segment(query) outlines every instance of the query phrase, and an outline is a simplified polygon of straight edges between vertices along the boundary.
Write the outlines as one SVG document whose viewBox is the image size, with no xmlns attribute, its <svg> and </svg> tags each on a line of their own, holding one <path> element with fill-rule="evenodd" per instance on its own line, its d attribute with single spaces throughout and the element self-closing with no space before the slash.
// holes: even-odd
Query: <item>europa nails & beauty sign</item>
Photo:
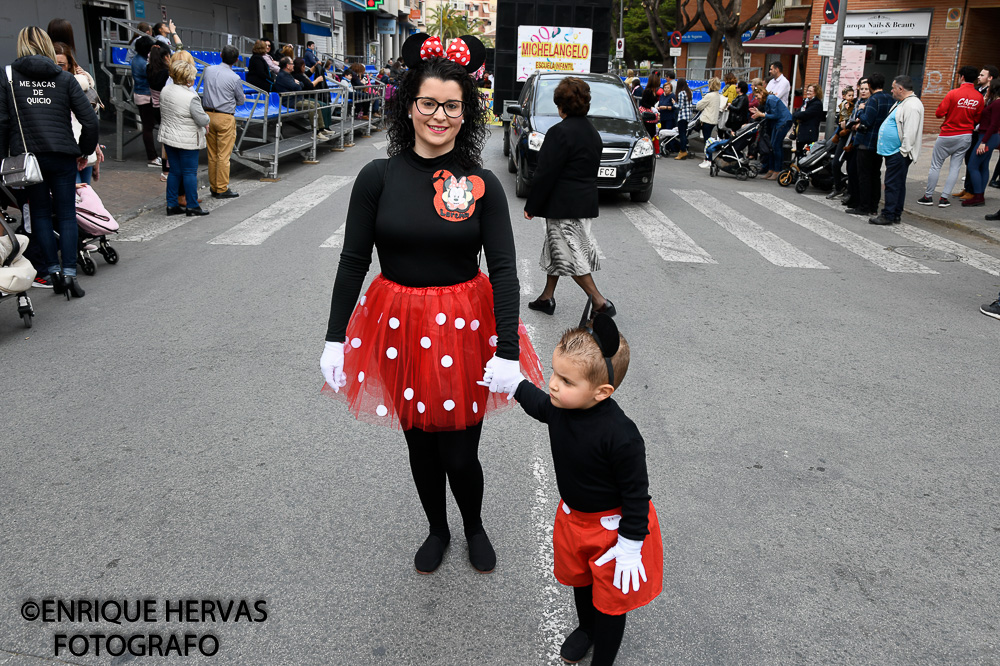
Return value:
<svg viewBox="0 0 1000 666">
<path fill-rule="evenodd" d="M 881 12 L 879 13 L 849 13 L 846 19 L 845 31 L 844 35 L 848 38 L 880 37 L 891 38 L 902 38 L 927 37 L 930 31 L 932 14 L 928 12 Z"/>
<path fill-rule="evenodd" d="M 525 81 L 534 70 L 561 71 L 569 73 L 590 73 L 593 33 L 592 29 L 545 26 L 518 26 L 517 69 L 517 81 Z"/>
</svg>

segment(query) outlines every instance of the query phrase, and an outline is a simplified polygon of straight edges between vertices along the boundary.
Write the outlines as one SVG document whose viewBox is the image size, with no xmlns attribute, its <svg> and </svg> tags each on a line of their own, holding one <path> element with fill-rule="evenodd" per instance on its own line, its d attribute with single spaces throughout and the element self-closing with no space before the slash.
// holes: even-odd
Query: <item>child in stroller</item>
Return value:
<svg viewBox="0 0 1000 666">
<path fill-rule="evenodd" d="M 787 168 L 780 172 L 777 181 L 783 187 L 794 185 L 796 193 L 804 193 L 811 183 L 824 190 L 833 190 L 835 179 L 832 165 L 835 146 L 826 140 L 821 140 L 809 145 L 802 153 L 797 155 L 796 161 Z"/>
<path fill-rule="evenodd" d="M 752 164 L 747 156 L 747 149 L 756 137 L 762 121 L 755 121 L 745 125 L 735 132 L 726 129 L 728 137 L 717 141 L 706 148 L 706 153 L 710 159 L 709 170 L 710 176 L 715 177 L 721 171 L 730 174 L 735 175 L 738 180 L 744 181 L 750 178 L 756 178 L 759 172 L 757 166 Z"/>
<path fill-rule="evenodd" d="M 679 130 L 676 126 L 670 129 L 661 129 L 658 134 L 660 141 L 660 152 L 661 156 L 666 157 L 674 153 L 679 153 L 681 150 L 681 143 L 679 137 Z M 698 111 L 688 124 L 686 133 L 688 138 L 699 133 L 701 128 L 699 120 L 702 112 Z"/>
</svg>

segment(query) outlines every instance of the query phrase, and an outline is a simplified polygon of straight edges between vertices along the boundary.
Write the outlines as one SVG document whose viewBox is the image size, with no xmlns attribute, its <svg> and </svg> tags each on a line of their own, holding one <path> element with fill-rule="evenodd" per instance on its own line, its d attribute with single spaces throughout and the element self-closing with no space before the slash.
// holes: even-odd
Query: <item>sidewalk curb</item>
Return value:
<svg viewBox="0 0 1000 666">
<path fill-rule="evenodd" d="M 1000 228 L 995 231 L 981 229 L 961 221 L 945 220 L 927 215 L 923 213 L 918 209 L 904 206 L 904 212 L 923 220 L 931 222 L 944 227 L 972 235 L 992 243 L 1000 245 Z"/>
<path fill-rule="evenodd" d="M 114 217 L 119 225 L 134 219 L 150 211 L 167 206 L 162 195 Z M 201 190 L 209 187 L 208 178 L 208 171 L 207 167 L 201 167 L 198 174 L 199 190 Z"/>
</svg>

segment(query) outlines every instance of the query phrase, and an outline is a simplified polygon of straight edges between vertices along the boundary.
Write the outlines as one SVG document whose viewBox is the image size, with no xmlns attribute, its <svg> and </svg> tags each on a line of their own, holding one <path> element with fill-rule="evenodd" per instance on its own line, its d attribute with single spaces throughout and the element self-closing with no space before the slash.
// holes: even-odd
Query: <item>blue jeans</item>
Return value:
<svg viewBox="0 0 1000 666">
<path fill-rule="evenodd" d="M 911 163 L 908 158 L 898 152 L 885 157 L 884 204 L 882 212 L 883 217 L 893 220 L 899 220 L 902 212 L 905 199 L 905 186 L 908 170 Z"/>
<path fill-rule="evenodd" d="M 82 183 L 88 184 L 88 185 L 92 183 L 93 166 L 89 166 L 84 169 L 77 172 L 76 182 L 79 184 Z"/>
<path fill-rule="evenodd" d="M 680 152 L 687 152 L 687 131 L 689 120 L 680 120 L 677 122 L 678 134 L 678 139 L 680 146 Z"/>
<path fill-rule="evenodd" d="M 985 190 L 990 174 L 989 164 L 992 152 L 1000 143 L 1000 134 L 994 134 L 989 140 L 987 144 L 988 151 L 981 155 L 977 154 L 975 150 L 979 145 L 974 146 L 974 151 L 969 162 L 969 171 L 971 178 L 971 187 L 968 191 L 974 194 L 983 194 Z"/>
<path fill-rule="evenodd" d="M 77 170 L 75 157 L 62 153 L 35 153 L 44 178 L 42 182 L 26 188 L 30 208 L 31 234 L 41 247 L 49 274 L 60 272 L 60 256 L 63 276 L 76 276 L 78 233 L 75 204 L 75 189 Z M 59 234 L 58 243 L 55 234 L 56 228 Z"/>
<path fill-rule="evenodd" d="M 179 189 L 183 180 L 183 190 L 187 199 L 187 208 L 192 210 L 200 208 L 197 201 L 197 174 L 199 154 L 199 150 L 183 149 L 164 144 L 171 167 L 168 176 L 166 191 L 167 207 L 178 207 L 178 201 Z"/>
<path fill-rule="evenodd" d="M 784 169 L 783 156 L 783 141 L 788 132 L 791 127 L 792 122 L 789 120 L 779 124 L 775 124 L 771 132 L 771 163 L 769 169 L 773 171 L 780 171 Z"/>
</svg>

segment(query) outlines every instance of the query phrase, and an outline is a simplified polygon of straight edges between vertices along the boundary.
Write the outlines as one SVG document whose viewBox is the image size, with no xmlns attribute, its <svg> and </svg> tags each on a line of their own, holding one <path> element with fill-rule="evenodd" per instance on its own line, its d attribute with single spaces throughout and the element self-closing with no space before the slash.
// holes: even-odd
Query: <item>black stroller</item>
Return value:
<svg viewBox="0 0 1000 666">
<path fill-rule="evenodd" d="M 811 183 L 824 190 L 829 190 L 833 189 L 835 179 L 832 167 L 832 161 L 836 146 L 825 140 L 821 140 L 814 143 L 790 166 L 779 173 L 778 180 L 779 185 L 787 187 L 793 184 L 797 193 L 804 193 Z"/>
<path fill-rule="evenodd" d="M 708 149 L 712 154 L 711 163 L 709 167 L 709 173 L 711 177 L 717 176 L 720 171 L 733 175 L 740 181 L 744 181 L 750 178 L 756 178 L 759 172 L 757 166 L 751 163 L 747 155 L 747 150 L 756 138 L 762 121 L 755 121 L 745 125 L 735 132 L 730 132 L 729 138 L 712 143 Z"/>
</svg>

